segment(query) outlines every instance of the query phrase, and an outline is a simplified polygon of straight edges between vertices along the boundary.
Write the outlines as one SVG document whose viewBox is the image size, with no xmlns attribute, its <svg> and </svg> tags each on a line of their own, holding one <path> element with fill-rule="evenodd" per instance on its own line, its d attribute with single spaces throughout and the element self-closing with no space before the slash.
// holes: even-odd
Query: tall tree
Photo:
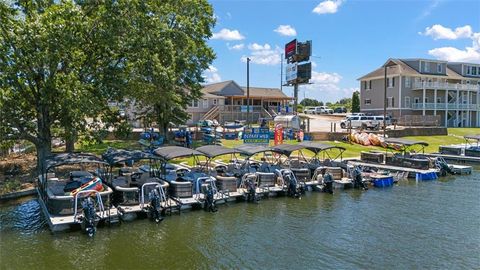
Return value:
<svg viewBox="0 0 480 270">
<path fill-rule="evenodd" d="M 78 133 L 84 130 L 88 123 L 98 121 L 108 111 L 107 100 L 120 100 L 131 95 L 148 104 L 157 103 L 165 104 L 161 112 L 170 112 L 170 116 L 165 113 L 161 120 L 165 121 L 173 115 L 180 115 L 187 101 L 199 96 L 201 73 L 213 59 L 214 53 L 204 42 L 210 35 L 214 21 L 211 7 L 205 0 L 157 1 L 152 0 L 108 1 L 79 0 L 75 2 L 69 1 L 25 0 L 12 4 L 0 1 L 0 123 L 3 137 L 29 140 L 36 146 L 39 171 L 43 168 L 43 161 L 51 152 L 51 140 L 55 128 L 60 128 L 63 137 L 73 141 Z"/>
<path fill-rule="evenodd" d="M 360 102 L 359 91 L 354 91 L 352 97 L 352 108 L 351 112 L 353 113 L 360 112 Z"/>
</svg>

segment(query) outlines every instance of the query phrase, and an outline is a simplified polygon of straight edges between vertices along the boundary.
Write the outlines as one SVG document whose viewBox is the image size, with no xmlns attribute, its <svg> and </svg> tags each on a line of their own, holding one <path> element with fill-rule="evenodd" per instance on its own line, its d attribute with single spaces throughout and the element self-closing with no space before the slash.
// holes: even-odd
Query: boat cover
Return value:
<svg viewBox="0 0 480 270">
<path fill-rule="evenodd" d="M 111 165 L 116 164 L 127 161 L 149 160 L 149 159 L 153 160 L 157 160 L 162 158 L 153 154 L 138 150 L 130 150 L 110 148 L 103 154 L 102 153 L 102 158 L 108 163 Z"/>
<path fill-rule="evenodd" d="M 202 153 L 209 158 L 214 158 L 214 157 L 223 155 L 230 154 L 238 153 L 239 151 L 234 148 L 230 148 L 218 145 L 206 145 L 194 149 Z"/>
<path fill-rule="evenodd" d="M 299 144 L 303 146 L 303 147 L 315 153 L 316 155 L 321 152 L 330 149 L 338 149 L 342 152 L 346 150 L 346 148 L 339 146 L 334 146 L 326 144 L 308 141 L 305 141 Z"/>
<path fill-rule="evenodd" d="M 476 134 L 478 135 L 467 135 L 463 137 L 466 139 L 471 139 L 480 141 L 480 134 Z"/>
<path fill-rule="evenodd" d="M 193 156 L 205 156 L 205 154 L 196 150 L 179 146 L 167 146 L 165 147 L 161 147 L 154 150 L 154 154 L 164 159 L 165 160 L 170 160 L 175 158 Z"/>
<path fill-rule="evenodd" d="M 277 145 L 271 148 L 272 151 L 278 153 L 288 156 L 289 156 L 293 153 L 292 152 L 307 148 L 303 145 L 299 144 L 294 145 L 292 144 L 279 144 L 281 145 Z"/>
<path fill-rule="evenodd" d="M 428 146 L 429 144 L 425 142 L 406 139 L 400 138 L 386 138 L 385 141 L 385 143 L 397 144 L 402 145 L 408 146 L 417 145 Z"/>
<path fill-rule="evenodd" d="M 95 155 L 86 153 L 61 153 L 57 154 L 51 156 L 46 159 L 45 163 L 45 167 L 46 171 L 52 168 L 64 165 L 74 164 L 87 163 L 93 163 L 109 165 L 104 161 Z"/>
<path fill-rule="evenodd" d="M 268 146 L 256 145 L 244 144 L 234 148 L 240 153 L 248 156 L 252 156 L 258 153 L 264 152 L 271 151 L 271 148 L 267 147 Z"/>
</svg>

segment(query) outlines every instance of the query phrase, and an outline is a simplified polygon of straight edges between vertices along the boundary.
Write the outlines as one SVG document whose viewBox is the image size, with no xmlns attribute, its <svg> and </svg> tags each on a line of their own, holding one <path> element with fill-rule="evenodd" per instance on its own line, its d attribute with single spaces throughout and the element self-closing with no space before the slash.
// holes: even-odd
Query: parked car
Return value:
<svg viewBox="0 0 480 270">
<path fill-rule="evenodd" d="M 320 107 L 316 107 L 316 110 L 317 114 L 333 114 L 333 110 L 329 108 L 326 106 L 318 106 Z"/>
<path fill-rule="evenodd" d="M 304 109 L 304 113 L 307 114 L 316 114 L 316 107 L 307 107 Z"/>
<path fill-rule="evenodd" d="M 380 116 L 374 116 L 374 119 L 379 122 L 380 127 L 383 127 L 383 122 L 384 116 L 382 115 Z M 387 126 L 392 125 L 392 120 L 391 116 L 387 115 L 385 119 L 385 122 Z"/>
<path fill-rule="evenodd" d="M 379 129 L 380 125 L 379 121 L 375 120 L 375 116 L 348 116 L 343 120 L 341 121 L 340 126 L 340 127 L 344 129 L 347 128 L 358 128 L 375 130 Z"/>
<path fill-rule="evenodd" d="M 334 109 L 334 113 L 346 113 L 347 111 L 348 110 L 344 107 L 338 107 Z"/>
</svg>

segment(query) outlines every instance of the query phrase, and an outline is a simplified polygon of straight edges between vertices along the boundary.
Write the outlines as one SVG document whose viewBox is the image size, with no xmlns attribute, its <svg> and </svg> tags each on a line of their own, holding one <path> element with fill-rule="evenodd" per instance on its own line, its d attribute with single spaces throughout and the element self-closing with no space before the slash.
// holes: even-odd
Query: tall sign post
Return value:
<svg viewBox="0 0 480 270">
<path fill-rule="evenodd" d="M 249 126 L 250 126 L 250 97 L 249 80 L 249 66 L 250 58 L 247 58 L 247 110 L 246 125 Z"/>
<path fill-rule="evenodd" d="M 310 41 L 303 42 L 299 42 L 295 39 L 285 45 L 285 59 L 287 59 L 286 76 L 286 86 L 294 86 L 294 105 L 293 110 L 295 114 L 297 112 L 298 102 L 298 86 L 301 84 L 308 84 L 311 77 L 311 62 L 308 62 L 311 55 L 312 46 Z M 306 62 L 308 63 L 301 63 Z"/>
</svg>

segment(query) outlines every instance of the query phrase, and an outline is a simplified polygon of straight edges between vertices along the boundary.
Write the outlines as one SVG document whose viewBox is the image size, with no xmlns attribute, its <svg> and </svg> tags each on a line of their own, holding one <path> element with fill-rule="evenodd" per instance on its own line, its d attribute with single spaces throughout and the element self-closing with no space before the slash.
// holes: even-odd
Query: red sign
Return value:
<svg viewBox="0 0 480 270">
<path fill-rule="evenodd" d="M 297 40 L 295 39 L 285 45 L 285 59 L 287 59 L 296 54 L 297 48 Z"/>
<path fill-rule="evenodd" d="M 283 126 L 281 124 L 277 124 L 275 127 L 274 136 L 274 145 L 282 144 L 283 142 Z"/>
</svg>

